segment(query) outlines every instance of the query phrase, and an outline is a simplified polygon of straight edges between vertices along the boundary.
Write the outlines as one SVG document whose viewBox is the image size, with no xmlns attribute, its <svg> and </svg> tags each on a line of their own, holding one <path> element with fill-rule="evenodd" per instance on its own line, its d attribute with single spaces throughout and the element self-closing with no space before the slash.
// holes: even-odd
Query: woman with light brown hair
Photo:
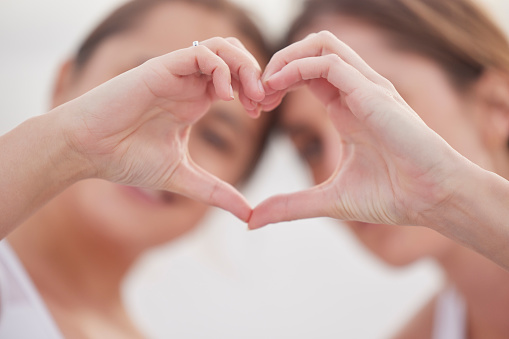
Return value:
<svg viewBox="0 0 509 339">
<path fill-rule="evenodd" d="M 271 115 L 252 120 L 258 113 L 257 102 L 264 98 L 264 90 L 260 81 L 261 67 L 268 60 L 269 52 L 257 27 L 240 8 L 224 0 L 132 0 L 118 8 L 95 29 L 72 58 L 60 68 L 52 98 L 53 109 L 47 114 L 30 119 L 0 138 L 1 165 L 0 170 L 0 233 L 2 237 L 18 226 L 8 237 L 0 242 L 0 338 L 138 338 L 143 336 L 131 320 L 123 304 L 121 289 L 124 277 L 137 258 L 146 250 L 174 240 L 197 226 L 211 205 L 224 208 L 243 220 L 248 220 L 252 208 L 234 187 L 246 180 L 260 155 L 269 131 Z"/>
<path fill-rule="evenodd" d="M 509 269 L 509 236 L 507 219 L 509 200 L 509 45 L 504 35 L 481 9 L 469 0 L 310 0 L 289 33 L 288 42 L 296 42 L 274 55 L 264 73 L 267 97 L 263 103 L 266 110 L 278 105 L 286 93 L 281 122 L 309 167 L 318 186 L 307 191 L 271 198 L 256 208 L 250 222 L 251 229 L 273 222 L 319 216 L 327 216 L 345 220 L 358 239 L 377 256 L 392 265 L 407 265 L 425 257 L 433 257 L 443 268 L 447 281 L 445 289 L 425 306 L 396 338 L 473 339 L 509 338 L 509 272 L 479 254 L 448 239 L 445 235 L 481 253 Z M 403 227 L 390 225 L 411 225 L 427 227 Z"/>
</svg>

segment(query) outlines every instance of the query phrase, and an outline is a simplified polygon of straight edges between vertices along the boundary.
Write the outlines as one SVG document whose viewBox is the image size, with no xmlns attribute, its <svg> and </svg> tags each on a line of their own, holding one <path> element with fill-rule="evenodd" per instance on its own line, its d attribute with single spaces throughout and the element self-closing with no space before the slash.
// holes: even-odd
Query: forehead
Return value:
<svg viewBox="0 0 509 339">
<path fill-rule="evenodd" d="M 395 53 L 392 47 L 393 40 L 389 34 L 367 22 L 354 18 L 335 14 L 323 14 L 318 17 L 305 29 L 299 34 L 298 38 L 300 39 L 313 32 L 318 32 L 324 30 L 328 30 L 353 49 L 369 64 L 373 67 L 386 59 L 390 55 L 394 56 Z"/>
<path fill-rule="evenodd" d="M 437 89 L 448 84 L 447 75 L 434 61 L 418 53 L 396 47 L 395 38 L 389 33 L 363 20 L 341 15 L 325 14 L 316 19 L 310 26 L 301 32 L 298 38 L 304 37 L 310 33 L 328 29 L 341 40 L 351 47 L 370 67 L 393 83 L 399 91 L 409 92 L 424 91 L 428 92 L 433 91 L 428 87 L 422 88 L 426 84 L 440 84 Z"/>
<path fill-rule="evenodd" d="M 255 44 L 247 37 L 242 34 L 239 28 L 233 23 L 234 18 L 229 17 L 229 14 L 223 13 L 219 10 L 208 8 L 202 5 L 184 2 L 185 1 L 176 1 L 156 5 L 145 14 L 141 24 L 127 35 L 139 41 L 138 47 L 147 49 L 158 55 L 182 48 L 190 47 L 193 41 L 202 41 L 214 37 L 237 37 L 258 60 L 265 60 L 266 58 Z"/>
</svg>

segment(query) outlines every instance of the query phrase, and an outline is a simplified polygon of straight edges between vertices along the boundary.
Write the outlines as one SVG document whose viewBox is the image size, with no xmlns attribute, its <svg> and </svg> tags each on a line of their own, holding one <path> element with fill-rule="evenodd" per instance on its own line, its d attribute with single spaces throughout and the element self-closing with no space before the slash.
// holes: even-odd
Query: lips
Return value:
<svg viewBox="0 0 509 339">
<path fill-rule="evenodd" d="M 176 201 L 177 195 L 173 193 L 165 191 L 159 191 L 130 186 L 122 186 L 122 190 L 130 197 L 138 202 L 153 205 L 166 205 L 174 203 Z"/>
</svg>

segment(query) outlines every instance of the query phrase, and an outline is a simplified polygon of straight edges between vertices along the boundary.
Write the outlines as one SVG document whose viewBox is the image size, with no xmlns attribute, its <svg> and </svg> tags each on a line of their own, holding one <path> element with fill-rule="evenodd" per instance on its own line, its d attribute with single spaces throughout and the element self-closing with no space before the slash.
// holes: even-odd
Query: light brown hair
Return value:
<svg viewBox="0 0 509 339">
<path fill-rule="evenodd" d="M 293 41 L 299 33 L 324 14 L 336 14 L 362 20 L 388 32 L 393 39 L 397 48 L 418 53 L 431 59 L 441 66 L 458 90 L 465 89 L 476 81 L 488 69 L 496 69 L 509 75 L 509 46 L 506 36 L 485 11 L 471 0 L 308 0 L 302 13 L 296 20 L 289 32 L 287 42 Z"/>
</svg>

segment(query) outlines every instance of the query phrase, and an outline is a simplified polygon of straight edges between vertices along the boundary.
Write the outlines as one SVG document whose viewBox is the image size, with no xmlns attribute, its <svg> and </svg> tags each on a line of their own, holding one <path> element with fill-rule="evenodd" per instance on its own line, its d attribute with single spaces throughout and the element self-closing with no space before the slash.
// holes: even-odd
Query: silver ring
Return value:
<svg viewBox="0 0 509 339">
<path fill-rule="evenodd" d="M 192 46 L 194 47 L 199 45 L 199 42 L 197 41 L 193 41 Z"/>
</svg>

